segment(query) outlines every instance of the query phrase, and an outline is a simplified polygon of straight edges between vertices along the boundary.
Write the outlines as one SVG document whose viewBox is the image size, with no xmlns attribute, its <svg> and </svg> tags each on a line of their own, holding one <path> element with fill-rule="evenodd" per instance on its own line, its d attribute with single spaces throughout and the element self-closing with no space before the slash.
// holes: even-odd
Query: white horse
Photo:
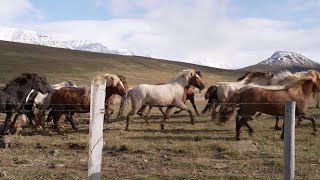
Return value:
<svg viewBox="0 0 320 180">
<path fill-rule="evenodd" d="M 129 123 L 131 116 L 135 115 L 140 109 L 147 106 L 168 107 L 164 116 L 163 120 L 161 124 L 161 129 L 164 129 L 164 121 L 170 117 L 168 115 L 172 108 L 175 107 L 185 110 L 190 114 L 191 123 L 194 124 L 193 116 L 191 110 L 185 105 L 183 101 L 184 91 L 185 87 L 192 85 L 200 89 L 200 90 L 204 89 L 205 85 L 201 78 L 194 69 L 187 69 L 180 72 L 167 83 L 162 85 L 157 85 L 141 84 L 129 90 L 128 95 L 130 98 L 132 105 L 132 110 L 128 113 L 127 117 L 126 126 L 125 130 L 129 130 Z M 145 119 L 147 123 L 147 119 Z"/>
</svg>

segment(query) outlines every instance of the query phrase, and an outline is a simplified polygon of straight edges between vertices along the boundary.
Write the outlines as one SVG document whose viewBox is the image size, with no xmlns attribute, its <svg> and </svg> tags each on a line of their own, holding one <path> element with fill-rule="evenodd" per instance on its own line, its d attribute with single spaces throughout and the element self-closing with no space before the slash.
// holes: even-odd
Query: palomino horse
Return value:
<svg viewBox="0 0 320 180">
<path fill-rule="evenodd" d="M 82 88 L 66 87 L 58 90 L 54 92 L 51 98 L 51 111 L 53 115 L 53 121 L 55 125 L 58 130 L 59 134 L 64 134 L 64 128 L 59 122 L 61 115 L 66 114 L 67 119 L 71 124 L 74 129 L 78 129 L 77 128 L 72 117 L 72 113 L 88 113 L 90 110 L 90 88 Z M 119 77 L 113 74 L 103 74 L 105 75 L 100 75 L 96 78 L 103 78 L 107 80 L 106 87 L 106 91 L 108 91 L 107 88 L 115 88 L 115 92 L 121 96 L 126 96 L 126 91 Z"/>
<path fill-rule="evenodd" d="M 105 115 L 105 119 L 108 123 L 110 117 L 114 112 L 114 99 L 117 93 L 115 88 L 110 88 L 110 89 L 106 91 L 106 98 Z M 122 97 L 121 99 L 119 111 L 116 117 L 116 119 L 117 119 L 123 116 L 123 114 L 125 106 L 125 97 Z M 123 84 L 126 91 L 128 91 L 129 88 L 128 83 L 126 80 L 125 76 L 120 75 L 116 75 L 120 78 L 120 80 Z"/>
<path fill-rule="evenodd" d="M 211 97 L 217 97 L 217 99 L 212 100 L 212 101 L 216 102 L 212 104 L 212 119 L 213 121 L 216 117 L 216 109 L 220 104 L 220 108 L 219 112 L 223 111 L 225 107 L 225 104 L 228 103 L 229 99 L 234 93 L 234 92 L 238 90 L 247 84 L 253 83 L 251 84 L 265 85 L 269 85 L 271 80 L 273 76 L 273 74 L 269 72 L 249 72 L 244 75 L 244 76 L 239 78 L 237 82 L 221 82 L 217 83 L 217 90 L 215 91 L 218 95 L 214 96 Z M 223 118 L 220 115 L 219 118 Z"/>
<path fill-rule="evenodd" d="M 240 141 L 240 130 L 243 125 L 248 126 L 250 135 L 252 134 L 253 130 L 247 121 L 257 112 L 268 114 L 274 116 L 284 116 L 285 110 L 285 105 L 284 105 L 286 101 L 296 101 L 296 115 L 297 117 L 311 120 L 315 134 L 316 128 L 314 118 L 307 114 L 306 110 L 308 106 L 308 100 L 314 89 L 320 92 L 320 74 L 315 71 L 308 71 L 308 75 L 298 79 L 281 89 L 265 89 L 268 87 L 254 87 L 250 88 L 246 87 L 233 95 L 231 101 L 239 104 L 239 108 L 237 112 L 236 121 L 236 139 Z M 284 128 L 282 128 L 281 138 L 283 138 L 283 132 Z"/>
<path fill-rule="evenodd" d="M 4 126 L 4 132 L 2 133 L 6 134 L 9 133 L 9 126 L 11 122 L 12 117 L 15 112 L 20 112 L 24 113 L 23 108 L 24 107 L 26 98 L 31 90 L 34 89 L 42 93 L 47 93 L 51 91 L 52 91 L 52 89 L 45 78 L 45 77 L 40 76 L 36 73 L 23 73 L 16 78 L 12 80 L 7 84 L 3 90 L 0 90 L 0 112 L 5 113 L 6 113 L 5 125 Z"/>
<path fill-rule="evenodd" d="M 191 123 L 194 124 L 193 116 L 191 110 L 184 104 L 183 99 L 184 92 L 186 87 L 192 85 L 200 89 L 200 90 L 204 89 L 205 85 L 201 78 L 194 69 L 187 69 L 178 73 L 175 77 L 171 79 L 171 81 L 165 84 L 161 85 L 157 85 L 141 84 L 129 90 L 128 95 L 130 98 L 132 105 L 132 110 L 128 113 L 127 118 L 126 126 L 125 130 L 129 130 L 129 123 L 131 116 L 135 115 L 139 110 L 141 108 L 145 105 L 163 107 L 168 107 L 164 116 L 164 118 L 161 124 L 161 129 L 164 129 L 165 120 L 169 118 L 168 114 L 174 106 L 175 107 L 185 110 L 190 114 Z"/>
</svg>

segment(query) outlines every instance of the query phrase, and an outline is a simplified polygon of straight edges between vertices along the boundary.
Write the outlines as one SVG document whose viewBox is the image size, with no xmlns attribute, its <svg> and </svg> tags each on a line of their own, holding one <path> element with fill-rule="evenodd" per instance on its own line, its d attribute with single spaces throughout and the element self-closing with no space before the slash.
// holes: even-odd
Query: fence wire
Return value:
<svg viewBox="0 0 320 180">
<path fill-rule="evenodd" d="M 235 131 L 235 113 L 226 125 L 218 125 L 211 121 L 211 111 L 196 118 L 194 126 L 190 126 L 188 114 L 184 112 L 180 115 L 171 114 L 165 128 L 162 132 L 158 126 L 163 116 L 157 109 L 153 109 L 150 116 L 150 126 L 145 126 L 142 118 L 138 116 L 132 118 L 131 123 L 134 131 L 124 132 L 125 120 L 117 120 L 113 117 L 117 114 L 120 104 L 117 99 L 114 106 L 115 112 L 112 116 L 113 123 L 105 124 L 104 143 L 104 156 L 103 167 L 104 177 L 125 177 L 129 179 L 135 177 L 196 177 L 203 178 L 214 177 L 228 179 L 233 177 L 246 178 L 281 179 L 283 168 L 283 144 L 280 138 L 280 132 L 273 130 L 274 117 L 265 115 L 249 122 L 254 129 L 254 137 L 249 137 L 244 127 L 241 133 L 243 140 L 239 141 L 234 141 Z M 44 130 L 35 130 L 27 125 L 20 135 L 9 135 L 12 142 L 12 147 L 4 150 L 4 155 L 0 160 L 1 167 L 0 172 L 4 172 L 7 177 L 15 179 L 32 177 L 53 179 L 62 178 L 81 179 L 87 175 L 88 147 L 87 143 L 88 129 L 88 114 L 81 115 L 75 114 L 75 118 L 80 128 L 78 132 L 73 131 L 68 124 L 64 124 L 68 129 L 66 136 L 58 136 L 54 127 Z M 296 127 L 296 179 L 315 179 L 319 178 L 318 172 L 320 171 L 319 140 L 318 136 L 311 135 L 311 124 L 307 121 L 303 121 L 301 125 Z M 202 100 L 196 99 L 196 103 L 199 113 L 207 103 Z M 319 117 L 319 109 L 307 109 L 313 117 Z M 240 151 L 245 146 L 258 149 L 244 152 Z M 124 116 L 132 109 L 129 103 L 125 109 Z M 187 102 L 188 107 L 194 112 L 191 104 Z M 320 121 L 316 120 L 317 129 Z M 192 173 L 188 174 L 189 166 Z M 265 103 L 270 105 L 279 103 Z M 208 153 L 209 149 L 213 154 Z M 0 127 L 4 127 L 1 122 Z M 5 118 L 3 114 L 1 119 Z M 63 116 L 60 121 L 63 122 Z M 283 122 L 283 116 L 280 121 Z M 188 158 L 190 162 L 186 162 Z M 210 173 L 209 170 L 215 173 Z"/>
</svg>

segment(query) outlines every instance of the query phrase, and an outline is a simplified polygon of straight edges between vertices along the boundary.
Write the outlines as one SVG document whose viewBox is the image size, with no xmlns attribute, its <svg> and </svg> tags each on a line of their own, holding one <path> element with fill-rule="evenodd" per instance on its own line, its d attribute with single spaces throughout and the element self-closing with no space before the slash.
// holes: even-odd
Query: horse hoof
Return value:
<svg viewBox="0 0 320 180">
<path fill-rule="evenodd" d="M 238 136 L 237 136 L 234 138 L 238 141 L 240 141 L 240 137 Z"/>
<path fill-rule="evenodd" d="M 66 133 L 64 132 L 60 132 L 57 134 L 64 136 L 66 136 Z"/>
<path fill-rule="evenodd" d="M 284 140 L 284 135 L 281 135 L 280 139 L 281 137 L 281 140 Z"/>
<path fill-rule="evenodd" d="M 161 124 L 161 130 L 164 130 L 164 125 Z"/>
<path fill-rule="evenodd" d="M 275 126 L 275 130 L 281 130 L 283 129 L 278 126 Z"/>
<path fill-rule="evenodd" d="M 313 132 L 312 135 L 314 135 L 314 136 L 318 134 L 315 132 Z"/>
</svg>

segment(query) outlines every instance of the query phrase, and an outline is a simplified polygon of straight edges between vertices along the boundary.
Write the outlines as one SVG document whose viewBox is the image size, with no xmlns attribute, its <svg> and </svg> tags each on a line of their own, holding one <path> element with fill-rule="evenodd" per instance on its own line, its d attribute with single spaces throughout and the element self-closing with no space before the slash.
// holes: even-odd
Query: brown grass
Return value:
<svg viewBox="0 0 320 180">
<path fill-rule="evenodd" d="M 275 119 L 272 117 L 264 115 L 257 120 L 249 122 L 255 130 L 253 137 L 249 137 L 244 127 L 242 134 L 242 141 L 235 141 L 235 126 L 234 119 L 222 126 L 211 122 L 209 115 L 203 115 L 195 119 L 195 126 L 191 125 L 187 113 L 172 116 L 165 125 L 165 130 L 160 130 L 161 117 L 159 111 L 155 108 L 152 113 L 149 127 L 139 116 L 132 117 L 131 132 L 124 131 L 125 121 L 120 121 L 104 125 L 104 143 L 102 173 L 104 179 L 282 179 L 283 163 L 283 143 L 280 139 L 280 132 L 273 130 Z M 47 76 L 50 82 L 54 83 L 71 78 L 80 84 L 85 83 L 94 72 L 104 71 L 128 76 L 130 84 L 147 83 L 153 83 L 165 80 L 173 74 L 176 70 L 191 67 L 196 67 L 203 71 L 209 84 L 219 81 L 235 80 L 242 72 L 220 70 L 187 64 L 170 62 L 138 57 L 127 57 L 56 49 L 10 43 L 0 42 L 1 71 L 0 82 L 4 83 L 15 74 L 26 71 L 34 71 L 41 72 Z M 21 135 L 11 135 L 12 147 L 9 149 L 0 149 L 0 179 L 87 179 L 88 139 L 88 114 L 74 116 L 79 122 L 79 132 L 74 132 L 68 124 L 68 136 L 59 136 L 54 128 L 43 131 L 37 131 L 30 127 L 25 127 Z M 296 128 L 296 179 L 319 179 L 320 165 L 320 135 L 312 136 L 311 122 L 303 121 L 301 125 Z M 317 128 L 319 129 L 319 110 L 314 108 L 307 110 L 316 117 Z M 201 99 L 195 99 L 200 111 L 206 103 Z M 123 145 L 128 149 L 120 152 L 115 151 L 113 147 Z M 3 120 L 0 126 L 3 129 Z M 164 70 L 159 70 L 160 65 Z M 187 106 L 191 107 L 189 101 Z M 131 108 L 127 107 L 126 112 Z M 314 102 L 310 102 L 313 107 Z"/>
</svg>

